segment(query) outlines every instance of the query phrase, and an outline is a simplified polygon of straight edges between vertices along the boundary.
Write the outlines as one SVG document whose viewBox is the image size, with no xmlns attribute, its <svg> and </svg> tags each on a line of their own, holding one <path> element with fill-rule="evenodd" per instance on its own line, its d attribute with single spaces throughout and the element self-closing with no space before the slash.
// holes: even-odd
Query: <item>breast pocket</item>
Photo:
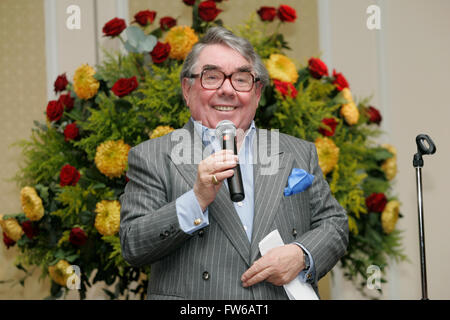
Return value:
<svg viewBox="0 0 450 320">
<path fill-rule="evenodd" d="M 285 241 L 292 241 L 310 229 L 311 217 L 310 209 L 309 192 L 308 190 L 289 196 L 283 196 L 280 202 L 280 211 L 277 217 L 276 222 L 281 234 L 285 234 Z"/>
</svg>

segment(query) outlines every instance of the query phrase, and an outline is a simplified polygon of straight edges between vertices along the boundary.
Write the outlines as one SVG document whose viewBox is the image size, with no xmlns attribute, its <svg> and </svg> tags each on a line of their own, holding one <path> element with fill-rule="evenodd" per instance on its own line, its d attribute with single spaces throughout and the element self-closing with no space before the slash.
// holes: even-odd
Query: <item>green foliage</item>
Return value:
<svg viewBox="0 0 450 320">
<path fill-rule="evenodd" d="M 104 62 L 96 67 L 95 79 L 99 81 L 99 91 L 90 99 L 79 99 L 71 82 L 65 90 L 75 99 L 73 109 L 66 109 L 60 120 L 43 124 L 36 121 L 31 138 L 16 144 L 22 148 L 24 164 L 15 177 L 20 186 L 33 186 L 42 200 L 45 215 L 38 221 L 32 221 L 30 225 L 38 231 L 31 237 L 24 235 L 17 243 L 20 251 L 15 265 L 29 275 L 26 267 L 39 266 L 43 278 L 49 275 L 48 267 L 63 259 L 80 267 L 82 272 L 80 298 L 85 298 L 88 287 L 100 280 L 109 286 L 116 283 L 114 291 L 103 290 L 112 299 L 122 297 L 129 298 L 132 293 L 144 299 L 151 268 L 133 268 L 123 259 L 118 234 L 103 237 L 95 227 L 97 204 L 103 200 L 118 200 L 126 184 L 125 175 L 111 179 L 103 174 L 94 161 L 99 146 L 104 142 L 122 140 L 132 147 L 148 139 L 150 134 L 159 126 L 182 127 L 189 119 L 190 113 L 183 100 L 179 77 L 183 62 L 169 58 L 162 63 L 156 64 L 148 53 L 131 52 L 125 54 L 104 50 Z M 400 230 L 388 234 L 384 231 L 379 212 L 370 212 L 365 200 L 374 193 L 384 193 L 388 200 L 396 199 L 391 190 L 391 185 L 381 165 L 394 157 L 392 153 L 372 141 L 381 132 L 367 111 L 370 99 L 362 99 L 357 105 L 358 123 L 350 125 L 341 113 L 342 105 L 348 102 L 334 84 L 335 78 L 325 75 L 318 79 L 311 76 L 309 66 L 301 66 L 298 70 L 298 81 L 292 84 L 298 94 L 283 95 L 272 80 L 262 93 L 255 119 L 257 127 L 270 129 L 276 128 L 284 133 L 313 142 L 324 135 L 323 128 L 333 132 L 327 136 L 339 149 L 337 165 L 325 177 L 334 196 L 347 211 L 350 228 L 350 240 L 347 253 L 341 260 L 347 278 L 355 282 L 356 288 L 363 292 L 367 278 L 367 268 L 371 265 L 378 265 L 384 273 L 391 259 L 400 260 L 407 258 L 402 254 Z M 289 47 L 280 30 L 282 26 L 259 21 L 253 16 L 235 31 L 250 41 L 264 60 L 274 53 L 283 54 Z M 116 96 L 111 89 L 118 80 L 136 77 L 139 86 L 122 97 Z M 68 163 L 80 174 L 80 179 L 68 185 L 60 185 L 61 168 Z M 193 28 L 200 36 L 210 25 L 221 25 L 222 21 L 204 22 L 198 18 L 198 0 L 193 9 Z M 140 31 L 138 37 L 148 41 L 147 46 L 153 45 L 153 36 L 162 39 L 164 31 L 159 28 L 152 30 L 144 29 L 145 37 Z M 86 236 L 85 244 L 79 245 L 70 240 L 73 228 L 81 228 Z M 66 139 L 64 132 L 68 124 L 77 124 L 80 134 L 74 139 Z M 68 290 L 53 282 L 49 299 L 60 297 Z M 14 217 L 20 224 L 29 221 L 24 213 L 4 217 Z M 334 130 L 323 122 L 324 119 L 333 119 L 337 122 Z M 139 51 L 144 47 L 137 41 L 132 51 Z M 129 286 L 132 282 L 138 283 L 134 289 Z"/>
<path fill-rule="evenodd" d="M 169 66 L 168 68 L 160 67 L 156 65 L 152 65 L 143 85 L 139 92 L 144 96 L 138 103 L 139 108 L 148 112 L 146 117 L 143 115 L 147 124 L 150 128 L 154 128 L 158 125 L 166 125 L 178 128 L 184 125 L 190 117 L 189 109 L 185 105 L 183 101 L 179 77 L 182 65 Z"/>
<path fill-rule="evenodd" d="M 72 163 L 76 164 L 79 160 L 79 153 L 64 141 L 64 137 L 59 131 L 52 127 L 41 126 L 33 130 L 30 141 L 24 140 L 17 143 L 16 145 L 22 147 L 22 154 L 25 161 L 22 169 L 16 174 L 16 179 L 21 182 L 22 186 L 29 184 L 47 184 L 54 180 L 55 176 L 55 172 L 59 172 L 62 166 L 68 163 Z"/>
</svg>

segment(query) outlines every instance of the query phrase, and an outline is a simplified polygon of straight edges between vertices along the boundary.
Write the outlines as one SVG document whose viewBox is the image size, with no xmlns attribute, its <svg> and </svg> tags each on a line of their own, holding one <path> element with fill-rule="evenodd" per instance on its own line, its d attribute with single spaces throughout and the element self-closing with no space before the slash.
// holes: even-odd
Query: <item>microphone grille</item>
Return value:
<svg viewBox="0 0 450 320">
<path fill-rule="evenodd" d="M 215 133 L 217 138 L 222 138 L 222 136 L 226 133 L 231 134 L 235 136 L 236 134 L 236 128 L 233 122 L 229 120 L 222 120 L 217 124 Z"/>
</svg>

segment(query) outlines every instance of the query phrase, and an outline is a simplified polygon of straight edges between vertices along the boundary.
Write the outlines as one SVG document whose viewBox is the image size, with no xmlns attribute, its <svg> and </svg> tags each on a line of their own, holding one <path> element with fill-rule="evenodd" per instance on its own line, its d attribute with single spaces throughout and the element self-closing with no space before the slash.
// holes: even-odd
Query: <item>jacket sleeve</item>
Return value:
<svg viewBox="0 0 450 320">
<path fill-rule="evenodd" d="M 316 275 L 315 283 L 317 281 L 333 268 L 340 258 L 345 254 L 348 243 L 348 221 L 346 211 L 337 201 L 333 196 L 320 168 L 318 164 L 318 157 L 315 145 L 311 143 L 310 171 L 315 177 L 310 190 L 311 230 L 302 235 L 296 240 L 307 248 L 314 260 Z"/>
<path fill-rule="evenodd" d="M 157 152 L 155 144 L 143 144 L 130 150 L 128 157 L 128 168 L 127 176 L 129 180 L 125 188 L 124 194 L 120 198 L 121 205 L 120 238 L 123 258 L 133 266 L 141 266 L 150 264 L 171 253 L 191 237 L 180 229 L 176 209 L 176 200 L 168 201 L 168 184 L 170 183 L 167 179 L 168 173 L 167 164 Z M 148 161 L 151 156 L 152 161 Z"/>
</svg>

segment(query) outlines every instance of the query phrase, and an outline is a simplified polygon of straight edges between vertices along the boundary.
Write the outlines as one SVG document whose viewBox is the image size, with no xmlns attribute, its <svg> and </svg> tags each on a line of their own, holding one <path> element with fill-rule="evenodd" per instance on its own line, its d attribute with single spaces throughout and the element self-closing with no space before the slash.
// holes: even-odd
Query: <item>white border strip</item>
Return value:
<svg viewBox="0 0 450 320">
<path fill-rule="evenodd" d="M 129 1 L 127 0 L 115 0 L 115 2 L 116 16 L 125 20 L 128 27 L 129 25 Z M 126 50 L 122 44 L 120 44 L 120 50 L 123 55 L 127 54 Z"/>
<path fill-rule="evenodd" d="M 127 26 L 129 23 L 129 1 L 127 0 L 117 0 L 115 1 L 115 5 L 117 16 L 118 17 L 123 19 L 127 22 Z"/>
<path fill-rule="evenodd" d="M 381 123 L 381 128 L 384 133 L 385 131 L 385 138 L 389 139 L 392 135 L 390 124 L 390 120 L 391 116 L 390 112 L 391 108 L 390 102 L 389 81 L 390 77 L 387 63 L 388 49 L 387 39 L 388 33 L 388 27 L 387 18 L 388 11 L 387 2 L 384 0 L 377 0 L 377 4 L 380 8 L 381 22 L 381 29 L 376 31 L 377 56 L 380 106 L 377 106 L 383 116 L 383 120 Z M 398 286 L 398 265 L 394 259 L 389 259 L 389 266 L 387 270 L 387 283 L 388 289 L 385 294 L 389 300 L 399 299 Z"/>
<path fill-rule="evenodd" d="M 321 60 L 328 66 L 328 70 L 331 71 L 333 68 L 332 54 L 331 33 L 330 8 L 330 4 L 329 0 L 318 0 L 318 16 L 319 38 L 319 47 L 321 55 Z"/>
<path fill-rule="evenodd" d="M 331 29 L 330 0 L 317 0 L 318 8 L 318 17 L 319 39 L 319 47 L 321 55 L 321 59 L 328 67 L 329 73 L 331 73 L 333 69 L 332 48 L 332 42 L 331 40 L 332 36 Z M 342 291 L 343 289 L 343 277 L 340 265 L 340 262 L 333 268 L 330 279 L 331 280 L 330 287 L 330 298 L 333 300 L 338 300 L 343 299 L 344 296 Z"/>
<path fill-rule="evenodd" d="M 58 67 L 59 63 L 58 54 L 58 34 L 57 29 L 56 6 L 56 0 L 44 0 L 45 24 L 45 36 L 46 58 L 46 65 L 47 87 L 47 96 L 48 100 L 53 100 L 56 96 L 54 92 L 54 88 L 53 84 L 57 77 L 59 72 Z"/>
<path fill-rule="evenodd" d="M 387 56 L 387 43 L 386 39 L 387 31 L 387 3 L 383 0 L 377 0 L 377 4 L 380 8 L 381 24 L 380 30 L 376 30 L 377 63 L 378 65 L 378 73 L 380 104 L 377 108 L 379 108 L 381 113 L 383 116 L 383 120 L 381 123 L 381 129 L 386 133 L 388 137 L 391 136 L 390 127 L 389 103 L 390 99 L 389 94 L 389 77 L 386 58 Z"/>
</svg>

